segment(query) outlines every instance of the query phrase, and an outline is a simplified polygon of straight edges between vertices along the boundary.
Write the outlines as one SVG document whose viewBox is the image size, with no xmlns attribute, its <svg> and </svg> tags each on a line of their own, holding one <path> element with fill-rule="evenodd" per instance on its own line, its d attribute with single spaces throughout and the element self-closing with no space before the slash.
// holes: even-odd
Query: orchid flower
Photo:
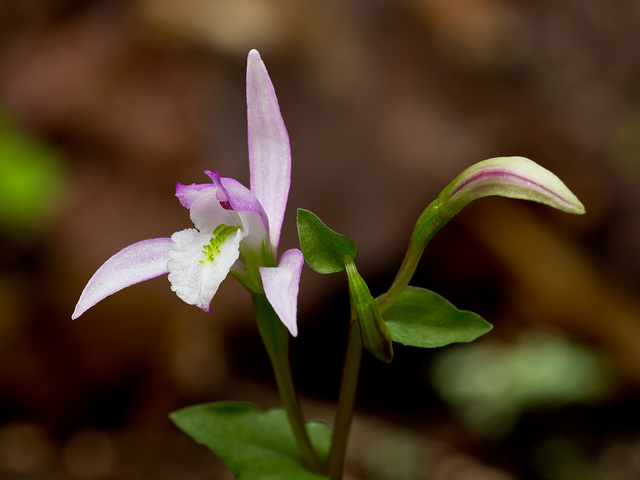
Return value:
<svg viewBox="0 0 640 480">
<path fill-rule="evenodd" d="M 76 318 L 104 298 L 128 286 L 166 274 L 173 290 L 183 301 L 209 312 L 212 299 L 221 283 L 230 272 L 254 293 L 263 293 L 282 322 L 293 336 L 297 335 L 296 311 L 299 283 L 303 260 L 302 251 L 295 249 L 285 251 L 276 267 L 276 255 L 290 186 L 291 160 L 288 134 L 280 112 L 276 95 L 265 66 L 255 49 L 248 54 L 247 78 L 248 145 L 250 170 L 250 190 L 234 179 L 221 177 L 219 172 L 205 171 L 211 183 L 184 185 L 177 182 L 176 195 L 182 205 L 188 209 L 195 227 L 177 232 L 170 237 L 145 240 L 132 244 L 114 255 L 100 267 L 89 281 L 81 295 L 71 318 Z"/>
</svg>

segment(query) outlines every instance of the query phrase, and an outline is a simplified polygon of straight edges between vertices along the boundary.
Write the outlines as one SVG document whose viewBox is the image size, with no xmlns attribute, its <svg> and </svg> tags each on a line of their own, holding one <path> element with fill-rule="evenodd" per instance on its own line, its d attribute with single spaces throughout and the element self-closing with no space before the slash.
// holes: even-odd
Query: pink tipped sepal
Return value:
<svg viewBox="0 0 640 480">
<path fill-rule="evenodd" d="M 108 296 L 134 284 L 168 273 L 167 262 L 172 243 L 171 238 L 157 238 L 137 242 L 123 249 L 108 259 L 94 274 L 85 287 L 73 313 L 72 319 L 76 319 L 87 310 Z"/>
</svg>

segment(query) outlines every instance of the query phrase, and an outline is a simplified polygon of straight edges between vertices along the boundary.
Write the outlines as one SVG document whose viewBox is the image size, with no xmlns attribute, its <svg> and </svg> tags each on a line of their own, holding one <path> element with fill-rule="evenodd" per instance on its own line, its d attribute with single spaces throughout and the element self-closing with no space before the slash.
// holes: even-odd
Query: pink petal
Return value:
<svg viewBox="0 0 640 480">
<path fill-rule="evenodd" d="M 182 206 L 190 210 L 192 204 L 203 196 L 201 195 L 212 194 L 206 190 L 211 189 L 215 187 L 212 183 L 206 184 L 196 184 L 186 185 L 179 182 L 176 185 L 176 196 L 179 200 Z"/>
<path fill-rule="evenodd" d="M 168 273 L 167 265 L 168 255 L 172 242 L 170 238 L 157 238 L 138 242 L 127 247 L 117 253 L 107 260 L 94 274 L 85 287 L 76 306 L 72 319 L 77 318 L 94 305 L 108 296 L 134 284 Z"/>
<path fill-rule="evenodd" d="M 283 253 L 278 267 L 260 267 L 260 272 L 266 297 L 283 323 L 294 337 L 297 336 L 298 331 L 297 326 L 297 301 L 301 272 L 304 261 L 303 253 L 297 249 L 292 249 Z"/>
<path fill-rule="evenodd" d="M 236 216 L 231 214 L 229 210 L 224 208 L 218 198 L 219 189 L 213 184 L 201 184 L 183 185 L 179 183 L 176 186 L 176 194 L 182 205 L 189 209 L 189 215 L 193 223 L 198 230 L 211 233 L 219 224 L 235 224 L 237 220 Z"/>
<path fill-rule="evenodd" d="M 185 185 L 181 183 L 176 183 L 176 196 L 184 207 L 189 209 L 191 218 L 195 226 L 200 230 L 211 230 L 221 223 L 230 224 L 234 223 L 228 216 L 229 211 L 244 213 L 255 214 L 258 221 L 262 223 L 262 227 L 258 228 L 254 225 L 252 237 L 256 237 L 257 245 L 261 245 L 265 234 L 269 228 L 269 222 L 265 211 L 253 192 L 234 179 L 221 177 L 218 171 L 205 171 L 213 183 Z M 243 221 L 247 220 L 243 216 Z"/>
<path fill-rule="evenodd" d="M 250 173 L 250 186 L 266 212 L 269 222 L 269 235 L 271 244 L 275 249 L 278 244 L 290 186 L 291 168 L 291 157 L 288 133 L 281 115 L 275 91 L 264 64 L 256 50 L 251 50 L 248 55 L 247 70 L 247 96 L 248 138 Z"/>
<path fill-rule="evenodd" d="M 216 177 L 216 172 L 205 171 L 214 182 L 214 184 L 219 186 L 218 198 L 223 202 L 228 202 L 228 207 L 237 212 L 245 212 L 258 214 L 264 226 L 265 232 L 269 232 L 269 221 L 264 209 L 255 194 L 235 179 L 224 177 Z"/>
</svg>

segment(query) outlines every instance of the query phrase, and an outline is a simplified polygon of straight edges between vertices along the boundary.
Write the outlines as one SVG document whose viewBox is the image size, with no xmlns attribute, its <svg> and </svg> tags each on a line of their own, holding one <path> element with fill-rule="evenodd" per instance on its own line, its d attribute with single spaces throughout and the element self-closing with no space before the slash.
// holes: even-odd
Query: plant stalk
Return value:
<svg viewBox="0 0 640 480">
<path fill-rule="evenodd" d="M 363 346 L 360 328 L 354 312 L 352 312 L 346 353 L 336 415 L 334 423 L 334 433 L 328 463 L 328 468 L 331 480 L 338 480 L 342 478 L 347 445 L 354 409 L 359 375 L 363 351 Z M 452 217 L 441 212 L 439 200 L 435 200 L 421 214 L 414 228 L 406 254 L 394 280 L 388 291 L 376 299 L 376 303 L 381 314 L 388 309 L 408 285 L 418 265 L 426 246 L 433 237 Z"/>
<path fill-rule="evenodd" d="M 325 468 L 324 462 L 320 459 L 312 445 L 306 429 L 304 417 L 299 400 L 296 394 L 291 373 L 288 357 L 275 360 L 272 359 L 272 363 L 278 390 L 297 444 L 306 466 L 313 471 L 321 474 Z"/>
<path fill-rule="evenodd" d="M 302 409 L 294 387 L 289 358 L 289 336 L 288 332 L 275 313 L 263 294 L 257 294 L 253 297 L 259 331 L 271 361 L 278 390 L 297 445 L 306 466 L 311 470 L 318 473 L 322 473 L 326 470 L 324 463 L 319 457 L 312 445 L 306 427 Z"/>
<path fill-rule="evenodd" d="M 363 347 L 359 323 L 353 314 L 350 324 L 346 351 L 337 409 L 334 424 L 334 432 L 328 462 L 328 469 L 331 480 L 340 480 L 342 477 L 348 440 L 354 409 L 363 350 Z"/>
<path fill-rule="evenodd" d="M 415 225 L 406 254 L 391 286 L 388 291 L 376 299 L 379 311 L 382 313 L 393 304 L 393 303 L 408 285 L 415 272 L 426 246 L 433 237 L 453 216 L 443 213 L 440 208 L 439 200 L 434 200 L 422 213 Z"/>
</svg>

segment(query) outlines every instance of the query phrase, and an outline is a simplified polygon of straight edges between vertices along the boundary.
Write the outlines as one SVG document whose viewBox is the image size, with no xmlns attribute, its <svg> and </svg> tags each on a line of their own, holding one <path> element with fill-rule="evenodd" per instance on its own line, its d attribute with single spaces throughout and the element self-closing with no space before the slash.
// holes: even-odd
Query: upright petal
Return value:
<svg viewBox="0 0 640 480">
<path fill-rule="evenodd" d="M 290 186 L 291 166 L 291 157 L 288 133 L 281 115 L 275 91 L 264 64 L 256 50 L 251 50 L 248 55 L 247 72 L 247 95 L 248 141 L 250 169 L 250 187 L 262 205 L 269 219 L 269 235 L 271 245 L 276 249 L 278 244 Z"/>
<path fill-rule="evenodd" d="M 280 319 L 290 332 L 292 336 L 296 337 L 298 332 L 297 325 L 297 301 L 301 272 L 304 261 L 303 253 L 297 249 L 292 249 L 284 252 L 277 267 L 260 267 L 260 272 L 266 297 Z"/>
<path fill-rule="evenodd" d="M 108 259 L 94 274 L 85 287 L 76 306 L 72 319 L 78 318 L 88 309 L 106 297 L 129 286 L 168 273 L 167 263 L 169 250 L 171 249 L 172 242 L 170 238 L 156 238 L 135 243 L 123 249 Z"/>
</svg>

